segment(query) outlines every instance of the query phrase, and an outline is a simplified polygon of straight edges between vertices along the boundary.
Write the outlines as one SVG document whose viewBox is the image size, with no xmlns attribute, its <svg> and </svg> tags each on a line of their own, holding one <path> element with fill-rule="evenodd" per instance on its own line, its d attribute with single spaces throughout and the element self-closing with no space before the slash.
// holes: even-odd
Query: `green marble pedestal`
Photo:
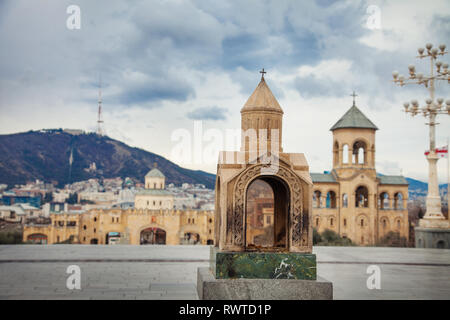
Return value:
<svg viewBox="0 0 450 320">
<path fill-rule="evenodd" d="M 310 254 L 283 252 L 222 252 L 212 246 L 210 268 L 199 268 L 197 278 L 197 290 L 199 298 L 203 300 L 276 300 L 280 299 L 287 300 L 302 300 L 333 299 L 333 287 L 332 283 L 323 279 L 317 278 L 316 267 L 316 255 Z"/>
<path fill-rule="evenodd" d="M 317 276 L 316 271 L 316 256 L 312 254 L 285 252 L 221 252 L 215 247 L 211 247 L 210 270 L 216 279 L 286 279 L 309 280 L 316 280 Z"/>
</svg>

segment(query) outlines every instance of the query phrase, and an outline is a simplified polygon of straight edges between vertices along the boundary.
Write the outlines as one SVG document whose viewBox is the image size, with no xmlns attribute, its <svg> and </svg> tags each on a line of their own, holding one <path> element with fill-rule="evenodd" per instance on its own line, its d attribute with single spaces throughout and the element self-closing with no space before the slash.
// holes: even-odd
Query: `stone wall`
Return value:
<svg viewBox="0 0 450 320">
<path fill-rule="evenodd" d="M 214 211 L 187 210 L 143 210 L 131 209 L 127 210 L 117 209 L 102 210 L 94 209 L 82 214 L 51 214 L 50 216 L 52 221 L 51 225 L 29 225 L 24 226 L 23 240 L 27 241 L 29 235 L 36 234 L 43 234 L 47 236 L 48 244 L 58 243 L 68 239 L 71 235 L 75 242 L 83 244 L 106 244 L 108 233 L 113 232 L 120 233 L 121 237 L 120 243 L 127 244 L 139 245 L 141 231 L 148 228 L 158 228 L 166 231 L 166 244 L 173 245 L 179 245 L 186 233 L 194 233 L 200 235 L 200 244 L 206 244 L 214 241 Z M 75 223 L 75 225 L 68 224 L 69 221 Z"/>
</svg>

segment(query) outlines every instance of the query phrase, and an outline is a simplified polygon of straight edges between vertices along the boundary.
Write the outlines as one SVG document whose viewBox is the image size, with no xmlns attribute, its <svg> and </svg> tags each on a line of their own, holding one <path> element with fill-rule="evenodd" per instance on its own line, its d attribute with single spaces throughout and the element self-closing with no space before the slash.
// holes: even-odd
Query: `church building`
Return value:
<svg viewBox="0 0 450 320">
<path fill-rule="evenodd" d="M 165 177 L 163 173 L 155 167 L 146 174 L 145 179 L 145 188 L 137 193 L 135 197 L 135 209 L 150 209 L 154 210 L 163 209 L 173 209 L 174 203 L 173 195 L 166 190 L 165 189 Z"/>
<path fill-rule="evenodd" d="M 318 232 L 322 232 L 326 229 L 333 230 L 343 237 L 351 239 L 353 243 L 360 245 L 376 245 L 388 232 L 392 231 L 407 239 L 409 233 L 407 204 L 408 194 L 408 183 L 403 176 L 392 176 L 377 174 L 375 166 L 375 134 L 378 129 L 376 125 L 365 116 L 353 101 L 353 105 L 331 129 L 333 137 L 333 166 L 331 171 L 323 173 L 311 173 L 314 186 L 313 191 L 313 226 Z"/>
</svg>

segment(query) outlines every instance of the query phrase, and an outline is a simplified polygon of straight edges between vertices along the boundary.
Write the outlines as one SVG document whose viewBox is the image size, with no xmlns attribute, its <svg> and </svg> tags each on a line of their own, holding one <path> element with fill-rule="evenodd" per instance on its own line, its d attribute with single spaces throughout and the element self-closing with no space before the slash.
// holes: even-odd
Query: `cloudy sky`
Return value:
<svg viewBox="0 0 450 320">
<path fill-rule="evenodd" d="M 358 106 L 380 129 L 377 133 L 377 171 L 387 174 L 399 174 L 423 180 L 427 178 L 427 165 L 423 153 L 428 145 L 428 128 L 423 117 L 410 118 L 401 111 L 403 102 L 416 98 L 422 103 L 429 95 L 424 87 L 397 87 L 390 82 L 393 69 L 407 74 L 407 65 L 413 63 L 422 72 L 429 73 L 429 64 L 415 59 L 417 48 L 428 42 L 450 46 L 450 1 L 416 1 L 249 1 L 126 1 L 2 0 L 0 6 L 0 133 L 12 133 L 44 128 L 76 128 L 93 132 L 96 128 L 97 100 L 100 74 L 102 79 L 104 128 L 107 134 L 128 144 L 160 154 L 185 167 L 215 172 L 217 158 L 200 161 L 194 157 L 182 159 L 174 155 L 177 132 L 190 132 L 194 137 L 194 127 L 201 125 L 204 133 L 216 129 L 224 133 L 228 130 L 240 128 L 240 110 L 260 79 L 259 69 L 265 68 L 267 81 L 284 111 L 284 151 L 305 153 L 312 171 L 330 170 L 332 157 L 332 136 L 329 129 L 352 105 L 351 91 L 356 89 Z M 437 145 L 444 145 L 450 134 L 450 116 L 441 115 L 437 132 Z M 78 5 L 81 11 L 81 29 L 67 29 L 68 5 Z M 380 29 L 368 28 L 368 9 L 373 4 L 380 9 Z M 449 84 L 441 83 L 437 89 L 437 96 L 450 99 Z M 439 182 L 446 181 L 446 160 L 439 161 Z M 208 143 L 206 136 L 202 146 L 208 150 L 222 149 L 222 143 Z M 448 55 L 442 60 L 449 62 Z"/>
</svg>

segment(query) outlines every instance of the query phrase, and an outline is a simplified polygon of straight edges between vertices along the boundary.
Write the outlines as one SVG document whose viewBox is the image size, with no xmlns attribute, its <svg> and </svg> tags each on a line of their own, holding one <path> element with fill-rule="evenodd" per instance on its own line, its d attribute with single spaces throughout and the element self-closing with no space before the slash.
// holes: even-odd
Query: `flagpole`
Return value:
<svg viewBox="0 0 450 320">
<path fill-rule="evenodd" d="M 450 153 L 449 146 L 449 137 L 447 137 L 447 179 L 448 177 L 447 184 L 447 212 L 448 214 L 447 219 L 450 220 L 450 156 L 449 151 Z"/>
</svg>

